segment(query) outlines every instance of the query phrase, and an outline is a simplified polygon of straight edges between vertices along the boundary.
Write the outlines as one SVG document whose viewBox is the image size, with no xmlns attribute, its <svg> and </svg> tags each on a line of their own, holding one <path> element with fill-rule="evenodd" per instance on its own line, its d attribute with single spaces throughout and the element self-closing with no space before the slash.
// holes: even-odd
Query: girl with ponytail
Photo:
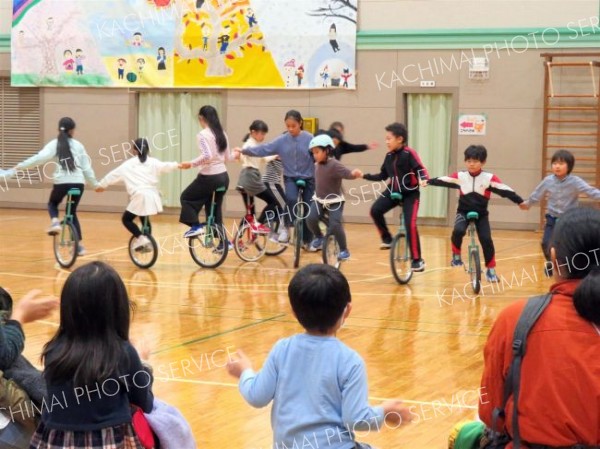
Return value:
<svg viewBox="0 0 600 449">
<path fill-rule="evenodd" d="M 556 224 L 550 245 L 550 254 L 553 267 L 554 284 L 550 287 L 551 301 L 534 324 L 526 340 L 526 350 L 521 367 L 518 412 L 518 422 L 521 440 L 531 448 L 591 448 L 600 446 L 599 420 L 600 412 L 600 313 L 600 211 L 592 208 L 574 208 L 564 212 Z M 513 357 L 512 342 L 516 324 L 525 305 L 523 300 L 512 304 L 500 313 L 489 335 L 484 351 L 484 370 L 481 388 L 482 394 L 478 414 L 488 427 L 492 426 L 494 407 L 502 407 L 504 383 Z M 510 435 L 514 428 L 512 421 L 514 403 L 511 396 L 506 408 L 504 427 Z"/>
<path fill-rule="evenodd" d="M 125 184 L 129 197 L 129 203 L 122 217 L 122 222 L 125 227 L 136 239 L 133 244 L 134 249 L 143 251 L 151 242 L 133 221 L 139 217 L 141 224 L 145 217 L 151 234 L 151 225 L 149 216 L 156 215 L 163 211 L 161 198 L 158 186 L 160 175 L 179 169 L 190 168 L 189 164 L 185 165 L 177 162 L 163 162 L 153 157 L 149 157 L 150 148 L 147 138 L 139 138 L 133 141 L 133 147 L 137 156 L 128 159 L 110 172 L 99 182 L 96 192 L 102 192 L 109 186 L 121 182 Z"/>
<path fill-rule="evenodd" d="M 49 235 L 59 234 L 61 228 L 58 216 L 58 207 L 70 189 L 75 188 L 81 190 L 81 195 L 73 197 L 72 211 L 73 217 L 73 223 L 77 231 L 80 241 L 78 249 L 79 256 L 86 253 L 81 241 L 83 237 L 80 224 L 77 215 L 77 207 L 83 195 L 84 186 L 86 181 L 95 188 L 98 184 L 91 164 L 91 160 L 87 153 L 83 144 L 73 138 L 75 123 L 70 117 L 64 117 L 59 120 L 57 138 L 47 143 L 45 147 L 35 155 L 17 165 L 14 170 L 22 170 L 40 165 L 44 167 L 39 172 L 43 176 L 50 176 L 54 184 L 48 204 L 48 210 L 51 220 L 51 224 L 47 231 Z M 52 175 L 50 166 L 46 167 L 46 163 L 56 167 Z"/>
<path fill-rule="evenodd" d="M 203 230 L 198 215 L 205 204 L 209 209 L 213 192 L 220 187 L 229 188 L 229 179 L 225 162 L 233 159 L 230 153 L 227 136 L 224 131 L 215 108 L 209 104 L 200 108 L 198 118 L 200 124 L 203 129 L 197 134 L 197 142 L 200 156 L 186 164 L 195 167 L 199 167 L 199 172 L 196 178 L 182 193 L 180 198 L 181 204 L 180 222 L 190 227 L 183 236 L 187 238 L 201 234 Z M 222 208 L 225 192 L 216 192 L 215 199 L 216 206 L 215 215 L 216 224 L 222 226 Z M 210 211 L 206 209 L 206 216 Z"/>
</svg>

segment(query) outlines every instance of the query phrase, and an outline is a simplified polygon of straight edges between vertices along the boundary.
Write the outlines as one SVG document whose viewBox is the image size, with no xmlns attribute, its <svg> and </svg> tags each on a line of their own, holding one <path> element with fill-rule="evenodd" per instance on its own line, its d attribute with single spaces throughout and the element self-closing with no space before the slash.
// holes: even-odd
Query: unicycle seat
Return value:
<svg viewBox="0 0 600 449">
<path fill-rule="evenodd" d="M 215 189 L 216 192 L 225 192 L 227 191 L 227 187 L 223 186 L 220 186 Z"/>
<path fill-rule="evenodd" d="M 71 188 L 67 193 L 68 195 L 73 196 L 77 196 L 81 195 L 81 190 L 77 188 Z"/>
<path fill-rule="evenodd" d="M 476 212 L 471 211 L 473 212 L 468 212 L 466 216 L 467 220 L 478 220 L 479 216 L 480 215 Z"/>
<path fill-rule="evenodd" d="M 401 193 L 397 192 L 392 192 L 390 196 L 390 197 L 392 200 L 401 201 L 403 197 Z"/>
<path fill-rule="evenodd" d="M 298 187 L 305 187 L 306 185 L 306 181 L 303 179 L 299 179 L 295 181 L 295 182 Z"/>
</svg>

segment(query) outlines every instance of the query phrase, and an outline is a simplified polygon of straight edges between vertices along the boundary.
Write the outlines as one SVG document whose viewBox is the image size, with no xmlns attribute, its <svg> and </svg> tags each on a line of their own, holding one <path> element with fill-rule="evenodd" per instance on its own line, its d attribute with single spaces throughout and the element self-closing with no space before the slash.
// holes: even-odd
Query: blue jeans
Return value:
<svg viewBox="0 0 600 449">
<path fill-rule="evenodd" d="M 543 236 L 541 244 L 546 261 L 550 261 L 550 244 L 554 228 L 558 218 L 547 214 L 545 216 L 546 220 L 546 224 L 545 224 Z"/>
</svg>

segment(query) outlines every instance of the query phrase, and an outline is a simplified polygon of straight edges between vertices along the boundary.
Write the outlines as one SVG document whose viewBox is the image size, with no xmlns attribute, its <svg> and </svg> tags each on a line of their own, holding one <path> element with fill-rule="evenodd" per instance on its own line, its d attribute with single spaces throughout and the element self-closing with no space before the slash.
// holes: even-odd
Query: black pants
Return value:
<svg viewBox="0 0 600 449">
<path fill-rule="evenodd" d="M 229 184 L 229 178 L 227 172 L 214 175 L 205 175 L 199 174 L 195 180 L 183 191 L 180 197 L 181 205 L 180 222 L 189 226 L 199 225 L 200 223 L 198 216 L 204 206 L 207 218 L 210 213 L 210 207 L 213 193 L 217 188 L 222 187 L 228 188 Z M 226 191 L 215 193 L 215 224 L 223 225 L 222 214 L 222 205 Z"/>
<path fill-rule="evenodd" d="M 70 184 L 54 184 L 47 207 L 51 218 L 58 218 L 58 208 L 63 199 L 67 196 L 68 191 L 73 188 L 77 188 L 81 191 L 80 195 L 72 197 L 73 201 L 71 208 L 71 213 L 73 217 L 73 224 L 78 234 L 79 240 L 83 239 L 81 228 L 77 215 L 77 207 L 83 195 L 84 189 L 84 184 L 68 183 Z"/>
<path fill-rule="evenodd" d="M 134 222 L 135 218 L 139 217 L 141 223 L 143 227 L 145 217 L 147 221 L 148 230 L 147 234 L 151 234 L 151 223 L 149 217 L 138 216 L 132 213 L 128 211 L 125 211 L 122 216 L 122 222 L 126 229 L 135 237 L 139 237 L 143 234 L 140 229 Z"/>
<path fill-rule="evenodd" d="M 262 211 L 260 217 L 258 218 L 259 222 L 264 223 L 269 227 L 276 228 L 277 225 L 281 220 L 286 221 L 286 226 L 291 226 L 291 220 L 286 220 L 287 215 L 283 215 L 286 207 L 286 198 L 284 189 L 282 185 L 278 183 L 265 183 L 266 189 L 275 201 L 274 205 L 275 209 L 268 212 L 265 210 Z"/>
<path fill-rule="evenodd" d="M 413 260 L 421 259 L 421 253 L 420 240 L 417 227 L 417 217 L 420 200 L 420 193 L 418 190 L 408 193 L 402 193 L 403 197 L 401 201 L 391 199 L 391 192 L 387 189 L 375 202 L 371 208 L 370 214 L 380 234 L 382 242 L 391 244 L 392 236 L 388 229 L 384 215 L 395 207 L 402 205 L 404 223 L 407 234 L 407 239 Z"/>
<path fill-rule="evenodd" d="M 257 220 L 261 223 L 265 224 L 267 216 L 272 217 L 276 215 L 279 208 L 279 204 L 277 199 L 273 193 L 267 189 L 253 196 L 248 194 L 244 190 L 240 191 L 243 198 L 246 212 L 256 216 L 254 197 L 256 197 L 264 201 L 266 204 Z"/>
<path fill-rule="evenodd" d="M 489 219 L 488 215 L 480 215 L 478 220 L 475 222 L 476 226 L 476 231 L 483 251 L 486 268 L 494 268 L 496 264 L 495 261 L 495 251 L 493 241 L 491 237 L 491 229 L 489 223 Z M 461 212 L 457 212 L 453 232 L 451 238 L 453 254 L 460 255 L 463 238 L 465 236 L 468 225 L 469 224 L 466 218 L 466 214 Z"/>
</svg>

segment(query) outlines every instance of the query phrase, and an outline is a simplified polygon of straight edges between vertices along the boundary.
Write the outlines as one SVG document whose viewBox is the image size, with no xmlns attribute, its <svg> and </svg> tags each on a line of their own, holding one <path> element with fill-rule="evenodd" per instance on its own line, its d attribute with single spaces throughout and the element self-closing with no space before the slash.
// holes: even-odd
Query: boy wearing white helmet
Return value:
<svg viewBox="0 0 600 449">
<path fill-rule="evenodd" d="M 322 134 L 315 137 L 310 141 L 309 148 L 315 160 L 315 193 L 306 222 L 308 227 L 315 237 L 309 246 L 309 251 L 318 251 L 322 247 L 323 235 L 319 227 L 319 220 L 327 210 L 329 217 L 327 233 L 334 235 L 340 248 L 339 260 L 349 260 L 350 254 L 347 247 L 346 238 L 342 222 L 343 208 L 345 199 L 342 192 L 341 185 L 343 179 L 356 179 L 362 177 L 362 173 L 359 169 L 350 170 L 333 157 L 334 142 L 328 135 Z"/>
</svg>

